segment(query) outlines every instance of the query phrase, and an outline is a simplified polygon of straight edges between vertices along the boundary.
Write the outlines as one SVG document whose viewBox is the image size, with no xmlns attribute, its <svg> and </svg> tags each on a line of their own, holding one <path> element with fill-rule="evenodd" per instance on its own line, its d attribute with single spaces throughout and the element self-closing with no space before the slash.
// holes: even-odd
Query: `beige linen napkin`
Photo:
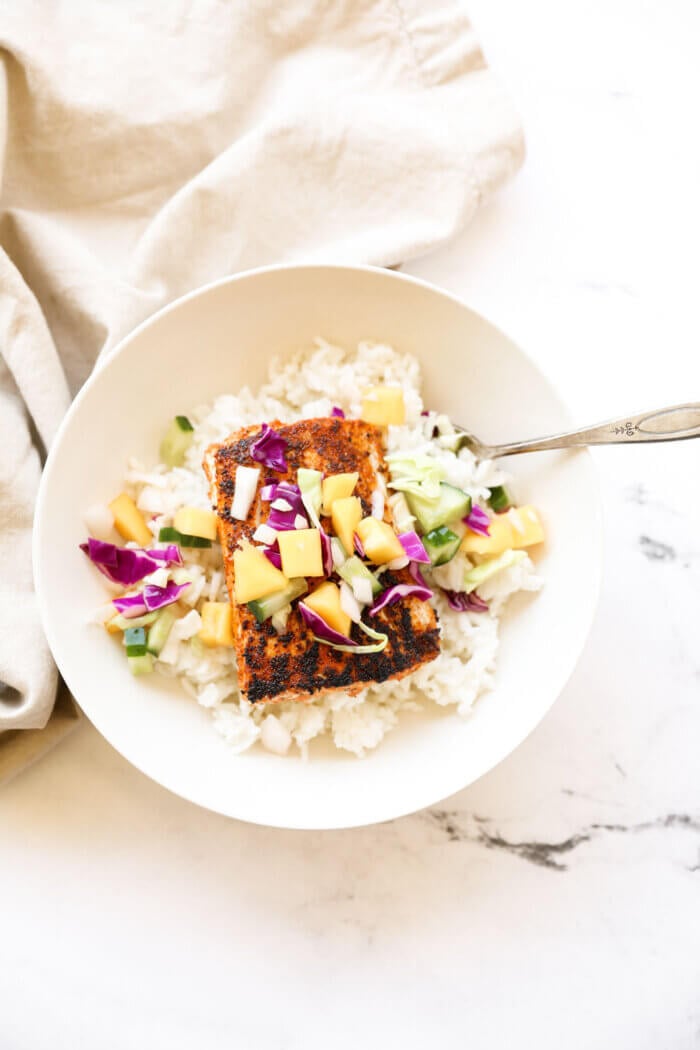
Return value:
<svg viewBox="0 0 700 1050">
<path fill-rule="evenodd" d="M 70 401 L 96 360 L 140 321 L 172 299 L 216 277 L 261 264 L 289 260 L 338 260 L 391 266 L 443 243 L 470 219 L 483 196 L 513 174 L 524 155 L 520 122 L 485 62 L 459 0 L 259 0 L 242 4 L 212 0 L 157 4 L 140 0 L 25 0 L 4 5 L 0 26 L 0 633 L 0 731 L 42 727 L 52 712 L 57 678 L 40 628 L 31 575 L 30 528 L 41 460 Z"/>
</svg>

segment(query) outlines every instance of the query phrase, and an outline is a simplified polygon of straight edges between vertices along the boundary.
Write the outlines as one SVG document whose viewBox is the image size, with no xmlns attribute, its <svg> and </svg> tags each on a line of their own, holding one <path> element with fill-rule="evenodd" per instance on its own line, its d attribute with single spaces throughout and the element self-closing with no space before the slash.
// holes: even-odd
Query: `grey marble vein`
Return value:
<svg viewBox="0 0 700 1050">
<path fill-rule="evenodd" d="M 510 840 L 489 826 L 493 823 L 487 818 L 465 814 L 449 810 L 432 808 L 424 814 L 445 836 L 449 842 L 464 842 L 479 845 L 491 850 L 503 851 L 537 866 L 560 872 L 566 871 L 569 865 L 560 859 L 573 852 L 580 846 L 606 834 L 625 835 L 668 829 L 678 829 L 700 835 L 700 816 L 682 813 L 669 813 L 653 819 L 628 824 L 595 822 L 588 824 L 581 830 L 564 839 L 556 841 L 538 840 Z M 686 867 L 689 872 L 700 871 L 700 854 L 698 862 Z"/>
<path fill-rule="evenodd" d="M 650 561 L 675 561 L 677 556 L 676 550 L 670 545 L 655 539 L 646 535 L 639 536 L 639 543 L 642 554 Z"/>
</svg>

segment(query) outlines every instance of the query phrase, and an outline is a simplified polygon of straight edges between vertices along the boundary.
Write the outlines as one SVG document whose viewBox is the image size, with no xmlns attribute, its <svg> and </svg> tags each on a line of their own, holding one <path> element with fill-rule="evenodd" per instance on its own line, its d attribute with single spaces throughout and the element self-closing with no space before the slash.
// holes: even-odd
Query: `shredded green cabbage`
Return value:
<svg viewBox="0 0 700 1050">
<path fill-rule="evenodd" d="M 463 589 L 466 593 L 470 593 L 490 578 L 505 569 L 523 560 L 527 555 L 525 551 L 519 550 L 507 550 L 500 555 L 484 561 L 466 572 L 463 581 Z"/>
<path fill-rule="evenodd" d="M 445 471 L 441 463 L 434 458 L 423 454 L 414 454 L 399 452 L 386 457 L 390 470 L 392 479 L 388 486 L 394 490 L 411 493 L 429 500 L 437 500 L 440 495 L 440 484 L 446 477 Z"/>
<path fill-rule="evenodd" d="M 297 481 L 301 495 L 302 501 L 313 526 L 320 529 L 321 525 L 319 517 L 322 503 L 322 472 L 313 469 L 299 468 L 297 472 Z"/>
</svg>

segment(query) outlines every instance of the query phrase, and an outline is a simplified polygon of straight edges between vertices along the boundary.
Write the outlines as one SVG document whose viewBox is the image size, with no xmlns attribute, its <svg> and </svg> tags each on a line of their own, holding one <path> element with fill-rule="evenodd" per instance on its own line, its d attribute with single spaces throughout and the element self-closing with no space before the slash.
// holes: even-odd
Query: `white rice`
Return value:
<svg viewBox="0 0 700 1050">
<path fill-rule="evenodd" d="M 215 544 L 211 550 L 182 550 L 192 584 L 182 595 L 194 611 L 177 623 L 156 665 L 157 672 L 178 678 L 187 692 L 212 714 L 213 723 L 235 752 L 244 751 L 258 740 L 271 751 L 283 754 L 294 744 L 305 757 L 310 740 L 327 733 L 337 747 L 360 756 L 377 745 L 397 723 L 400 711 L 422 707 L 426 699 L 442 706 L 454 705 L 460 715 L 467 715 L 478 697 L 491 688 L 498 646 L 499 615 L 507 598 L 518 590 L 537 590 L 541 584 L 528 557 L 484 583 L 478 591 L 491 605 L 488 613 L 453 612 L 439 592 L 433 599 L 441 624 L 441 655 L 404 679 L 370 687 L 354 697 L 343 692 L 322 693 L 309 703 L 250 704 L 239 696 L 234 650 L 205 648 L 197 637 L 199 608 L 204 601 L 227 600 L 221 549 Z M 400 384 L 404 391 L 407 425 L 388 428 L 388 451 L 409 450 L 438 457 L 446 470 L 446 480 L 470 494 L 474 500 L 487 498 L 489 487 L 507 482 L 507 476 L 490 461 L 477 462 L 466 449 L 455 455 L 431 438 L 436 423 L 442 431 L 450 432 L 446 417 L 422 417 L 421 379 L 418 361 L 387 346 L 364 342 L 352 353 L 317 339 L 315 347 L 271 365 L 268 382 L 255 394 L 245 387 L 236 395 L 222 395 L 211 405 L 199 405 L 187 414 L 194 426 L 194 438 L 183 467 L 170 469 L 161 463 L 150 469 L 131 459 L 126 476 L 127 487 L 143 511 L 155 515 L 150 524 L 155 537 L 162 526 L 170 525 L 180 505 L 209 506 L 207 486 L 201 463 L 206 448 L 240 427 L 276 418 L 284 422 L 329 415 L 333 405 L 341 406 L 349 417 L 359 417 L 361 390 L 376 383 Z M 468 565 L 462 553 L 446 566 L 425 575 L 449 587 Z"/>
</svg>

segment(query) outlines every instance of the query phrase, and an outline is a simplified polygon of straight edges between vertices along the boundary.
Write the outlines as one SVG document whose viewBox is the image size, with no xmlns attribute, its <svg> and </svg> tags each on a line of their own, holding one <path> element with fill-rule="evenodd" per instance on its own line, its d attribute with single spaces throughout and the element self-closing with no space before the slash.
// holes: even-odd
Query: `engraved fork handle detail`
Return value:
<svg viewBox="0 0 700 1050">
<path fill-rule="evenodd" d="M 700 403 L 691 403 L 625 417 L 590 427 L 537 439 L 492 446 L 483 446 L 482 454 L 490 458 L 533 451 L 595 445 L 642 443 L 679 440 L 700 437 Z"/>
</svg>

